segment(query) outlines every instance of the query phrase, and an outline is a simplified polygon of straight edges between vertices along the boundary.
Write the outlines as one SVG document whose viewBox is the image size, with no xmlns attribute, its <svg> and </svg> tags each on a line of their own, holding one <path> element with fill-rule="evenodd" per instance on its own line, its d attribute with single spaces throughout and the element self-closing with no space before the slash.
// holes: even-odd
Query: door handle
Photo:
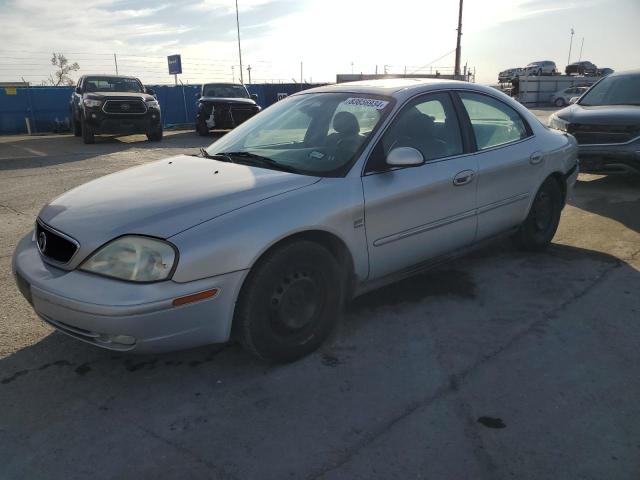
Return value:
<svg viewBox="0 0 640 480">
<path fill-rule="evenodd" d="M 460 186 L 465 185 L 469 183 L 473 180 L 474 174 L 474 170 L 465 170 L 458 173 L 454 176 L 453 181 L 454 186 Z"/>
<path fill-rule="evenodd" d="M 543 159 L 543 154 L 540 152 L 535 152 L 531 154 L 529 161 L 530 164 L 535 165 L 541 163 Z"/>
</svg>

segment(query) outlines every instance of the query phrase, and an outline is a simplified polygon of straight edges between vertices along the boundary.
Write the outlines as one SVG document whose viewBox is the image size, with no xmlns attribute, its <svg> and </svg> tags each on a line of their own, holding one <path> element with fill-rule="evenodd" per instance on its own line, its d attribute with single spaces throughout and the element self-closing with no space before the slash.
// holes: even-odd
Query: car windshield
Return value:
<svg viewBox="0 0 640 480">
<path fill-rule="evenodd" d="M 206 84 L 203 88 L 203 96 L 207 97 L 228 98 L 249 98 L 248 92 L 245 87 L 241 85 L 225 84 Z"/>
<path fill-rule="evenodd" d="M 341 176 L 346 173 L 375 128 L 388 113 L 394 103 L 393 98 L 352 93 L 311 93 L 292 96 L 269 107 L 211 145 L 206 151 L 208 155 L 223 155 L 229 161 L 291 171 L 302 174 L 322 176 Z"/>
<path fill-rule="evenodd" d="M 629 75 L 611 76 L 605 78 L 590 88 L 580 100 L 579 104 L 585 106 L 614 105 L 640 105 L 640 74 Z"/>
<path fill-rule="evenodd" d="M 110 77 L 100 76 L 102 77 L 86 77 L 84 84 L 84 90 L 87 92 L 120 92 L 143 93 L 143 87 L 137 79 L 132 78 Z"/>
</svg>

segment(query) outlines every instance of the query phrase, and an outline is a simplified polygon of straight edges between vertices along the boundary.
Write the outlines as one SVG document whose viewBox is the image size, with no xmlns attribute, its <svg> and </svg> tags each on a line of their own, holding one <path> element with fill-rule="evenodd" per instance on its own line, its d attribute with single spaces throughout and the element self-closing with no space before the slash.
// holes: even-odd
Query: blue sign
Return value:
<svg viewBox="0 0 640 480">
<path fill-rule="evenodd" d="M 175 75 L 176 74 L 182 74 L 181 60 L 181 56 L 179 55 L 171 55 L 167 57 L 168 60 L 168 64 L 169 74 Z"/>
</svg>

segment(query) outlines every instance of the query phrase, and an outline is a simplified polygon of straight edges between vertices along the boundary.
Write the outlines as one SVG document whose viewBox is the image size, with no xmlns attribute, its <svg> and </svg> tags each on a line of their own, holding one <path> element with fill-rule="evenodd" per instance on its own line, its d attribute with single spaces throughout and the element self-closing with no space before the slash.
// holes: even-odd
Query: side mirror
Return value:
<svg viewBox="0 0 640 480">
<path fill-rule="evenodd" d="M 258 95 L 254 93 L 250 95 L 251 99 L 257 102 L 258 98 Z"/>
<path fill-rule="evenodd" d="M 76 88 L 75 86 L 75 92 L 79 94 L 83 93 L 82 92 L 82 91 L 81 87 L 77 86 Z"/>
<path fill-rule="evenodd" d="M 145 89 L 147 94 L 151 95 L 155 95 L 155 93 L 153 89 L 148 87 Z"/>
<path fill-rule="evenodd" d="M 424 157 L 420 151 L 411 147 L 397 147 L 390 151 L 386 158 L 386 163 L 391 166 L 401 166 L 405 167 L 418 166 L 424 164 Z"/>
<path fill-rule="evenodd" d="M 569 104 L 572 104 L 576 103 L 579 98 L 580 97 L 576 96 L 571 98 L 570 97 Z"/>
</svg>

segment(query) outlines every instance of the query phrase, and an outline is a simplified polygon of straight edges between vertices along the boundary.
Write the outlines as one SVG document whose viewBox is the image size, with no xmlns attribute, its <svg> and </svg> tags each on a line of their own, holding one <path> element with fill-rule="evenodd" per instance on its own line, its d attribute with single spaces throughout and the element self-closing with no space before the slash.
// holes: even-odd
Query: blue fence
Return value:
<svg viewBox="0 0 640 480">
<path fill-rule="evenodd" d="M 69 101 L 74 87 L 21 87 L 16 89 L 0 88 L 0 134 L 16 134 L 27 133 L 27 118 L 34 133 L 69 131 Z M 196 103 L 201 87 L 197 85 L 171 86 L 165 85 L 151 86 L 155 92 L 161 107 L 165 127 L 195 123 Z M 321 84 L 308 85 L 292 84 L 254 84 L 246 86 L 251 94 L 258 94 L 258 104 L 264 108 L 274 103 L 283 97 Z"/>
</svg>

